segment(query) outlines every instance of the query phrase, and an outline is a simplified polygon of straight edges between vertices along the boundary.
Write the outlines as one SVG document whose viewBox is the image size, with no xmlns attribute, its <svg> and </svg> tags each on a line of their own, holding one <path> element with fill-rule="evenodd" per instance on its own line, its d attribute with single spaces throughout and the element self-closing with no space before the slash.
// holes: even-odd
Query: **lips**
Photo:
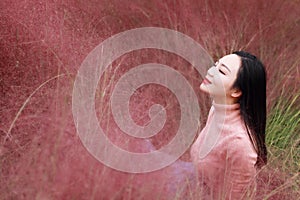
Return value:
<svg viewBox="0 0 300 200">
<path fill-rule="evenodd" d="M 211 84 L 211 82 L 206 78 L 205 78 L 202 83 L 205 84 Z"/>
</svg>

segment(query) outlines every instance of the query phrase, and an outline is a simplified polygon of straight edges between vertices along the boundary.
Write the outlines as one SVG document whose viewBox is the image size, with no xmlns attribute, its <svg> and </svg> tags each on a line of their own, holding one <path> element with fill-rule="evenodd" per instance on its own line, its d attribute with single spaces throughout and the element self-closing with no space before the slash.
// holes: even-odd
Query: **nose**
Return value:
<svg viewBox="0 0 300 200">
<path fill-rule="evenodd" d="M 216 67 L 212 66 L 207 72 L 208 75 L 210 76 L 214 76 L 216 69 Z"/>
</svg>

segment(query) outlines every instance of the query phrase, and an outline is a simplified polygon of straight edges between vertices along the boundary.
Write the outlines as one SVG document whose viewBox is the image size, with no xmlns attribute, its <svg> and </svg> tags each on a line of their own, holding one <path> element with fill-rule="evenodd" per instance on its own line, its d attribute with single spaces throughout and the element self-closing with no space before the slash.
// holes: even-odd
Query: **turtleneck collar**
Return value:
<svg viewBox="0 0 300 200">
<path fill-rule="evenodd" d="M 225 112 L 230 111 L 228 112 L 232 111 L 239 110 L 240 105 L 238 103 L 232 104 L 218 104 L 213 101 L 212 104 L 217 112 L 219 111 L 222 112 L 227 111 Z"/>
<path fill-rule="evenodd" d="M 218 119 L 217 118 L 218 122 L 220 119 L 221 121 L 225 120 L 226 122 L 230 122 L 234 121 L 238 119 L 240 119 L 240 106 L 238 103 L 234 104 L 218 104 L 214 102 L 213 101 L 212 105 L 215 111 L 215 115 Z"/>
</svg>

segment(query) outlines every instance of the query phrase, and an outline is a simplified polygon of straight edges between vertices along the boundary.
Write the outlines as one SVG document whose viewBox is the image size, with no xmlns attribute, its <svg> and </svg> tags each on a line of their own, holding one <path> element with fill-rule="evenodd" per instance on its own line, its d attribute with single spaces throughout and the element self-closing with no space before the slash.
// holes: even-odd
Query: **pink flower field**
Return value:
<svg viewBox="0 0 300 200">
<path fill-rule="evenodd" d="M 85 146 L 78 134 L 76 120 L 74 120 L 74 83 L 80 67 L 89 54 L 101 43 L 116 34 L 132 29 L 146 27 L 159 27 L 181 32 L 202 46 L 207 53 L 214 60 L 235 50 L 246 50 L 258 56 L 265 64 L 268 76 L 267 95 L 268 116 L 267 137 L 269 156 L 269 163 L 259 173 L 256 199 L 297 199 L 300 195 L 300 111 L 300 78 L 300 0 L 255 0 L 251 1 L 217 0 L 208 1 L 204 0 L 119 0 L 44 0 L 1 0 L 0 5 L 0 133 L 0 199 L 7 200 L 31 199 L 44 200 L 127 199 L 199 199 L 193 176 L 193 169 L 190 163 L 189 147 L 184 151 L 175 162 L 161 169 L 145 173 L 131 173 L 117 170 L 98 160 Z M 110 101 L 118 81 L 135 66 L 147 63 L 159 63 L 170 67 L 184 77 L 194 92 L 200 109 L 200 118 L 196 133 L 203 127 L 211 103 L 209 97 L 200 92 L 199 86 L 203 77 L 191 63 L 174 53 L 159 49 L 146 48 L 126 53 L 113 61 L 99 78 L 95 92 L 95 112 L 100 126 L 108 139 L 115 145 L 127 151 L 137 153 L 148 153 L 168 145 L 175 136 L 180 124 L 182 107 L 172 90 L 158 84 L 146 84 L 134 91 L 129 100 L 128 109 L 133 122 L 140 126 L 146 126 L 151 120 L 149 113 L 152 105 L 159 104 L 164 107 L 166 120 L 162 129 L 154 135 L 145 139 L 132 137 L 123 132 L 114 118 Z M 123 157 L 114 155 L 108 155 L 113 162 L 121 161 Z M 132 163 L 128 160 L 131 165 L 136 166 L 142 163 Z M 201 66 L 204 71 L 210 66 Z"/>
</svg>

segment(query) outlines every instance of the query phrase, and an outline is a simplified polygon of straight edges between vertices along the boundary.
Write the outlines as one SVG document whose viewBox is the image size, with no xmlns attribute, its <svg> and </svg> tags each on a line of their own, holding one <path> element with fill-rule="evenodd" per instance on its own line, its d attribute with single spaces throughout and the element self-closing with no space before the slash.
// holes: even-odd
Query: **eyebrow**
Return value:
<svg viewBox="0 0 300 200">
<path fill-rule="evenodd" d="M 231 71 L 228 66 L 227 66 L 223 63 L 221 63 L 221 66 L 225 67 L 230 73 Z"/>
</svg>

